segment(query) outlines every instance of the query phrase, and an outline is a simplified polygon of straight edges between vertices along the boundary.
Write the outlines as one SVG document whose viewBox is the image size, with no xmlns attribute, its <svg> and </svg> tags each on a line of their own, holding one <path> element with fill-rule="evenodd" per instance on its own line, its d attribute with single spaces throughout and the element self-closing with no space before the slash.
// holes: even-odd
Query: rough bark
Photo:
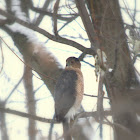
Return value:
<svg viewBox="0 0 140 140">
<path fill-rule="evenodd" d="M 113 114 L 114 128 L 114 139 L 117 140 L 130 140 L 135 139 L 139 137 L 138 128 L 139 128 L 139 124 L 136 117 L 136 113 L 134 111 L 130 106 L 129 98 L 127 101 L 125 94 L 129 92 L 125 91 L 131 87 L 136 87 L 138 83 L 135 74 L 134 70 L 130 56 L 129 51 L 126 40 L 125 32 L 123 22 L 120 11 L 118 0 L 112 0 L 114 1 L 106 0 L 108 1 L 96 0 L 87 0 L 87 4 L 90 12 L 91 14 L 93 24 L 97 34 L 98 35 L 98 39 L 100 43 L 100 49 L 102 50 L 106 53 L 107 57 L 108 68 L 112 68 L 113 70 L 111 73 L 107 72 L 105 79 L 105 83 L 109 97 L 111 97 L 111 106 Z"/>
</svg>

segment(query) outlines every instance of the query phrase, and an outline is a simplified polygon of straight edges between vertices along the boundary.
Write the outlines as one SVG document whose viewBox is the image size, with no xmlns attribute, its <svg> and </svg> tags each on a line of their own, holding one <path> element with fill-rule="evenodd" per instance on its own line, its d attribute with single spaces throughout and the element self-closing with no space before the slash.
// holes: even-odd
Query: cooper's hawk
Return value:
<svg viewBox="0 0 140 140">
<path fill-rule="evenodd" d="M 55 90 L 55 109 L 56 119 L 63 122 L 63 123 L 73 118 L 77 111 L 80 107 L 83 96 L 84 91 L 84 87 L 83 76 L 81 70 L 81 64 L 78 58 L 73 57 L 69 57 L 66 61 L 66 65 L 65 69 L 62 73 L 57 82 Z"/>
</svg>

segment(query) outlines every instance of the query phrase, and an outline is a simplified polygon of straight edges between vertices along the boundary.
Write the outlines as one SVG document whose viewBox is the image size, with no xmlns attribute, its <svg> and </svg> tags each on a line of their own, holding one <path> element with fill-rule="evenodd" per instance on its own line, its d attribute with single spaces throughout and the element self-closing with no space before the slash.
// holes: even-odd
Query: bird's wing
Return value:
<svg viewBox="0 0 140 140">
<path fill-rule="evenodd" d="M 71 107 L 73 106 L 76 99 L 76 83 L 78 78 L 77 73 L 73 70 L 64 70 L 58 80 L 56 86 L 54 94 L 55 93 L 55 105 L 56 117 L 57 115 L 60 119 L 64 118 L 64 117 Z"/>
</svg>

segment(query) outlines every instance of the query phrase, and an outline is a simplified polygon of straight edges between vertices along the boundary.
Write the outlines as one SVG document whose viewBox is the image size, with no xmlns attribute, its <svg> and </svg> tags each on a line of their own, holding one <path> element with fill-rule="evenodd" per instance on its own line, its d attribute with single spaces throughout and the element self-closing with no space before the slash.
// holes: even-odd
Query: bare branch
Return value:
<svg viewBox="0 0 140 140">
<path fill-rule="evenodd" d="M 28 118 L 42 122 L 47 123 L 53 123 L 51 122 L 55 123 L 59 123 L 57 121 L 50 119 L 43 118 L 38 116 L 26 113 L 14 110 L 6 108 L 4 108 L 0 107 L 0 112 L 11 114 L 26 118 Z"/>
<path fill-rule="evenodd" d="M 0 38 L 5 44 L 14 55 L 25 65 L 32 70 L 45 77 L 46 78 L 48 78 L 55 82 L 57 81 L 55 79 L 40 72 L 36 70 L 30 65 L 26 63 L 13 51 L 10 47 L 1 37 L 0 35 Z M 38 77 L 34 75 L 35 77 L 41 80 L 43 80 Z"/>
<path fill-rule="evenodd" d="M 5 0 L 6 4 L 6 10 L 9 12 L 11 12 L 11 5 L 12 1 L 10 0 Z"/>
<path fill-rule="evenodd" d="M 86 48 L 82 45 L 74 41 L 64 38 L 63 38 L 59 36 L 57 36 L 57 37 L 51 34 L 43 29 L 38 27 L 33 24 L 29 23 L 17 18 L 10 14 L 6 12 L 1 9 L 0 10 L 1 15 L 5 16 L 10 19 L 13 20 L 14 20 L 18 23 L 26 27 L 38 32 L 42 34 L 48 38 L 54 41 L 68 45 L 72 46 L 81 51 L 86 53 L 87 54 L 95 55 L 96 54 L 95 50 L 88 48 Z"/>
<path fill-rule="evenodd" d="M 139 13 L 140 11 L 139 9 L 133 9 L 127 8 L 128 11 L 135 11 Z M 120 7 L 121 9 L 126 10 L 126 7 Z"/>
<path fill-rule="evenodd" d="M 41 8 L 31 7 L 32 10 L 41 14 L 44 16 L 45 15 L 52 17 L 53 17 L 53 13 L 46 11 L 45 11 Z M 63 17 L 63 15 L 59 14 L 57 14 L 56 17 L 60 20 L 67 21 L 73 18 L 74 17 Z M 77 14 L 72 15 L 75 17 L 80 16 Z M 70 14 L 68 14 L 66 15 L 65 13 L 65 16 L 69 16 L 73 14 L 68 15 Z"/>
<path fill-rule="evenodd" d="M 1 63 L 0 73 L 0 75 L 3 69 L 4 62 L 4 58 L 2 46 L 2 42 L 0 38 L 0 45 L 1 53 L 1 57 L 2 63 L 1 61 L 2 65 Z"/>
<path fill-rule="evenodd" d="M 42 122 L 47 123 L 56 123 L 54 124 L 61 123 L 56 121 L 57 120 L 52 119 L 48 119 L 44 118 L 34 115 L 19 111 L 14 110 L 7 108 L 0 107 L 0 112 L 11 114 L 26 118 L 28 118 Z M 97 118 L 97 111 L 93 112 L 83 112 L 76 115 L 76 117 L 80 118 L 91 117 Z M 103 112 L 105 116 L 111 116 L 112 114 L 110 110 L 109 111 L 105 111 Z"/>
<path fill-rule="evenodd" d="M 21 82 L 23 78 L 23 75 L 18 82 L 9 94 L 7 98 L 5 99 L 4 103 L 7 103 L 8 99 L 10 98 L 13 93 L 17 88 Z"/>
<path fill-rule="evenodd" d="M 1 112 L 0 113 L 0 124 L 1 138 L 3 140 L 9 140 L 9 137 L 7 131 L 8 133 L 6 122 L 6 114 L 5 114 Z M 4 106 L 4 104 L 0 102 L 0 105 L 3 106 Z"/>
<path fill-rule="evenodd" d="M 2 19 L 4 20 L 0 19 L 0 26 L 4 26 L 6 24 L 10 24 L 14 21 L 7 19 Z"/>
<path fill-rule="evenodd" d="M 91 43 L 91 44 L 93 48 L 93 44 L 95 48 L 96 46 L 96 48 L 99 47 L 99 42 L 95 39 L 96 37 L 96 33 L 95 33 L 93 25 L 89 17 L 89 15 L 85 6 L 85 4 L 84 0 L 78 1 L 80 0 L 75 0 L 77 8 L 78 8 L 79 12 L 83 22 L 85 28 L 87 32 L 87 34 Z"/>
<path fill-rule="evenodd" d="M 57 17 L 56 16 L 59 8 L 59 4 L 60 0 L 57 0 L 54 6 L 53 20 L 54 28 L 54 33 L 57 37 L 58 34 L 57 27 Z"/>
<path fill-rule="evenodd" d="M 86 96 L 93 97 L 97 98 L 98 96 L 93 95 L 83 94 Z M 102 97 L 105 99 L 111 99 L 107 97 L 106 97 Z"/>
<path fill-rule="evenodd" d="M 41 22 L 44 17 L 44 14 L 40 13 L 40 14 L 36 20 L 35 22 L 37 23 L 34 23 L 38 26 Z M 46 0 L 48 1 L 45 1 L 44 5 L 42 9 L 42 10 L 46 10 L 49 5 L 51 0 Z M 30 7 L 35 8 L 33 6 Z"/>
<path fill-rule="evenodd" d="M 135 5 L 133 17 L 133 24 L 134 26 L 134 22 L 136 17 L 136 12 L 137 0 L 135 0 Z"/>
</svg>

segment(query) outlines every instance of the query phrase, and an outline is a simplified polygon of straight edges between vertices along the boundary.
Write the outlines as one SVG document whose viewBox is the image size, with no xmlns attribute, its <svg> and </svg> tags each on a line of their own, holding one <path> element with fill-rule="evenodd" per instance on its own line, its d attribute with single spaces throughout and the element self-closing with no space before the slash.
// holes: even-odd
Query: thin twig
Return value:
<svg viewBox="0 0 140 140">
<path fill-rule="evenodd" d="M 62 30 L 63 28 L 74 20 L 78 17 L 78 16 L 79 15 L 75 16 L 67 21 L 58 31 L 58 32 Z"/>
<path fill-rule="evenodd" d="M 133 24 L 134 26 L 134 22 L 136 17 L 136 12 L 137 0 L 135 0 L 135 5 L 133 17 Z"/>
<path fill-rule="evenodd" d="M 32 10 L 39 13 L 43 15 L 47 15 L 48 16 L 53 17 L 53 13 L 52 13 L 48 11 L 46 11 L 41 8 L 31 7 Z M 78 14 L 57 14 L 56 17 L 60 20 L 67 21 L 73 18 L 74 17 L 62 17 L 65 16 L 78 16 Z"/>
<path fill-rule="evenodd" d="M 86 96 L 93 97 L 97 98 L 98 96 L 93 95 L 83 94 Z M 105 99 L 111 99 L 107 97 L 106 97 L 102 97 Z"/>
<path fill-rule="evenodd" d="M 2 65 L 0 71 L 0 75 L 3 69 L 4 61 L 4 55 L 3 54 L 2 43 L 0 39 L 0 45 L 1 53 L 2 61 Z"/>
<path fill-rule="evenodd" d="M 8 99 L 10 98 L 13 93 L 17 88 L 21 82 L 23 78 L 23 75 L 18 82 L 9 94 L 7 98 L 5 99 L 4 103 L 7 103 Z"/>
<path fill-rule="evenodd" d="M 104 75 L 103 77 L 101 73 L 100 76 L 100 78 L 98 86 L 98 91 L 97 106 L 97 113 L 99 117 L 97 118 L 99 118 L 100 130 L 100 137 L 102 140 L 103 136 L 103 128 L 102 124 L 104 116 L 103 113 L 103 98 L 104 96 L 103 87 Z"/>
</svg>

